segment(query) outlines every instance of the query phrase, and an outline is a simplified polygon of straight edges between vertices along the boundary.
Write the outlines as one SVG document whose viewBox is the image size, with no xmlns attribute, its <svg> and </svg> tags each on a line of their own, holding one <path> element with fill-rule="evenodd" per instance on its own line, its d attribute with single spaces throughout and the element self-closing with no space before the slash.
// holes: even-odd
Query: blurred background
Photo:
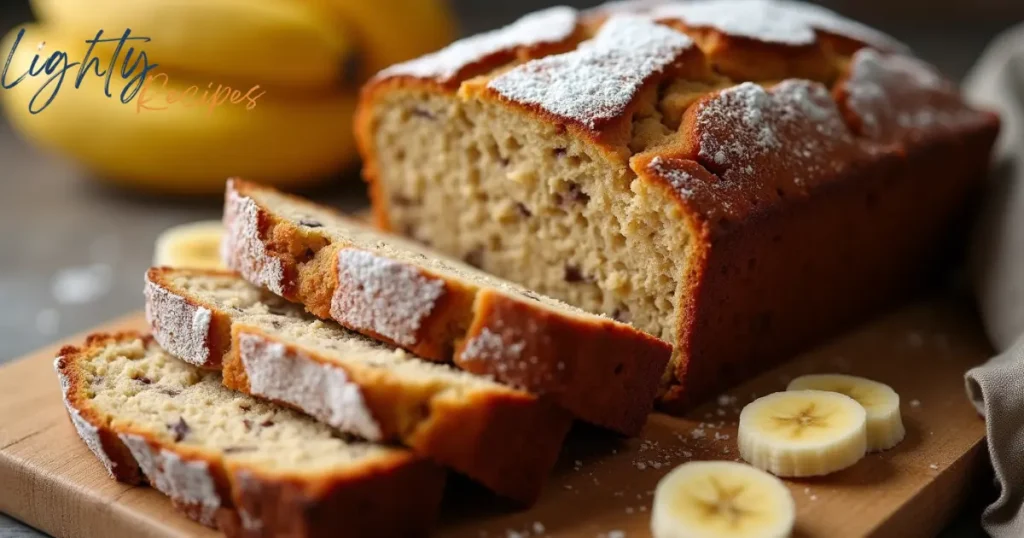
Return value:
<svg viewBox="0 0 1024 538">
<path fill-rule="evenodd" d="M 5 107 L 0 123 L 0 323 L 0 364 L 63 337 L 140 309 L 142 272 L 151 265 L 155 240 L 168 226 L 220 217 L 220 189 L 226 175 L 246 175 L 293 188 L 345 210 L 357 210 L 366 204 L 350 135 L 349 120 L 358 82 L 380 67 L 439 47 L 452 36 L 471 34 L 507 23 L 525 13 L 554 3 L 541 1 L 435 0 L 36 0 L 34 8 L 48 20 L 27 30 L 28 57 L 15 58 L 14 76 L 23 72 L 36 48 L 52 53 L 71 35 L 81 42 L 105 26 L 111 29 L 110 12 L 130 22 L 136 34 L 152 35 L 155 58 L 178 88 L 229 85 L 244 92 L 258 84 L 267 93 L 246 116 L 243 104 L 219 107 L 210 113 L 197 108 L 136 113 L 135 106 L 102 99 L 98 78 L 73 91 L 69 81 L 48 110 L 32 117 L 22 107 L 29 99 L 24 87 L 0 91 Z M 1024 19 L 1024 0 L 838 0 L 819 3 L 894 35 L 953 78 L 961 79 L 994 35 Z M 0 7 L 1 34 L 36 18 L 27 0 L 5 0 Z M 947 536 L 979 536 L 976 506 L 968 510 Z M 30 532 L 0 515 L 0 537 Z M 219 38 L 225 45 L 224 55 L 207 53 Z M 599 2 L 561 2 L 586 8 Z M 4 58 L 11 46 L 10 35 L 2 47 Z"/>
</svg>

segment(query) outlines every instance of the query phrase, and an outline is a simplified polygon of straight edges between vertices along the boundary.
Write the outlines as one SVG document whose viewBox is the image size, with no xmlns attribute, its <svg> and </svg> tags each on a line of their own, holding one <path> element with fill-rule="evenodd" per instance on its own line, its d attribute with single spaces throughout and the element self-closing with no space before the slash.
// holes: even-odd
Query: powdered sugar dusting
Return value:
<svg viewBox="0 0 1024 538">
<path fill-rule="evenodd" d="M 390 339 L 403 346 L 415 345 L 418 340 L 417 334 L 424 320 L 431 314 L 437 302 L 446 293 L 443 280 L 428 277 L 412 266 L 357 249 L 345 248 L 338 253 L 338 286 L 332 299 L 331 316 L 341 324 L 357 330 L 368 330 Z"/>
<path fill-rule="evenodd" d="M 592 40 L 581 44 L 577 50 L 528 62 L 497 77 L 489 83 L 489 87 L 509 100 L 538 106 L 547 111 L 593 129 L 602 121 L 618 117 L 630 103 L 646 81 L 681 59 L 682 55 L 694 47 L 693 41 L 683 34 L 636 16 L 624 15 L 611 17 Z"/>
<path fill-rule="evenodd" d="M 256 285 L 266 287 L 275 294 L 283 295 L 284 281 L 284 268 L 282 262 L 268 254 L 259 234 L 259 208 L 255 201 L 238 193 L 232 182 L 228 181 L 224 214 L 226 233 L 222 248 L 222 256 L 227 266 L 238 272 L 247 280 Z"/>
<path fill-rule="evenodd" d="M 559 43 L 569 38 L 575 32 L 578 15 L 577 11 L 569 7 L 559 6 L 529 14 L 510 25 L 500 29 L 484 33 L 458 41 L 439 51 L 413 60 L 390 67 L 378 74 L 378 79 L 396 76 L 410 76 L 447 82 L 454 78 L 465 68 L 494 54 L 542 45 Z"/>
<path fill-rule="evenodd" d="M 793 45 L 805 45 L 814 43 L 816 38 L 814 30 L 799 15 L 799 11 L 791 9 L 789 5 L 778 2 L 763 0 L 713 0 L 690 2 L 672 2 L 653 8 L 648 15 L 657 20 L 680 20 L 689 26 L 698 27 L 709 27 L 732 36 L 753 39 L 766 42 Z"/>
<path fill-rule="evenodd" d="M 812 45 L 817 40 L 816 30 L 845 37 L 888 50 L 907 50 L 906 46 L 886 34 L 844 17 L 828 9 L 808 3 L 779 0 L 704 0 L 688 2 L 666 2 L 646 10 L 649 17 L 658 20 L 678 20 L 689 26 L 714 29 L 731 36 L 793 46 Z"/>
<path fill-rule="evenodd" d="M 670 162 L 659 156 L 651 160 L 648 165 L 649 170 L 668 181 L 675 190 L 687 198 L 693 196 L 694 192 L 694 184 L 696 180 L 690 173 L 677 167 L 672 166 Z"/>
<path fill-rule="evenodd" d="M 525 342 L 517 341 L 506 344 L 502 336 L 486 327 L 467 342 L 462 352 L 462 360 L 510 360 L 519 359 L 525 347 Z"/>
<path fill-rule="evenodd" d="M 146 318 L 152 330 L 154 338 L 160 346 L 171 354 L 191 364 L 198 366 L 216 366 L 210 363 L 209 335 L 212 313 L 209 309 L 189 303 L 185 298 L 175 294 L 147 279 L 144 291 L 146 302 L 145 308 Z"/>
<path fill-rule="evenodd" d="M 130 434 L 119 434 L 120 439 L 128 448 L 153 486 L 176 502 L 185 506 L 191 516 L 204 525 L 214 526 L 216 513 L 221 504 L 221 500 L 217 493 L 215 484 L 207 462 L 200 460 L 191 461 L 183 459 L 175 452 L 150 446 L 144 437 Z"/>
<path fill-rule="evenodd" d="M 702 103 L 697 118 L 699 157 L 727 170 L 720 176 L 727 181 L 755 181 L 760 163 L 771 163 L 795 171 L 792 181 L 797 186 L 806 187 L 808 181 L 845 164 L 834 160 L 830 152 L 839 147 L 852 144 L 852 137 L 827 89 L 822 84 L 791 78 L 780 83 L 768 91 L 756 84 L 744 83 L 721 92 L 717 96 Z"/>
<path fill-rule="evenodd" d="M 336 428 L 355 434 L 372 441 L 380 441 L 383 437 L 380 427 L 367 406 L 360 387 L 351 381 L 344 370 L 317 362 L 303 353 L 291 350 L 284 345 L 256 334 L 244 333 L 239 336 L 239 354 L 249 380 L 251 394 L 287 403 Z"/>
<path fill-rule="evenodd" d="M 828 89 L 822 84 L 805 80 L 791 79 L 781 82 L 768 90 L 754 83 L 744 83 L 708 96 L 694 105 L 695 120 L 684 135 L 697 141 L 696 156 L 690 154 L 652 158 L 646 165 L 646 172 L 667 182 L 711 222 L 723 224 L 777 203 L 784 197 L 805 195 L 821 183 L 839 178 L 852 162 L 881 150 L 874 146 L 854 139 Z"/>
<path fill-rule="evenodd" d="M 58 376 L 64 403 L 70 418 L 79 436 L 104 466 L 111 477 L 115 477 L 114 470 L 117 464 L 106 453 L 102 445 L 99 428 L 93 425 L 83 418 L 78 409 L 72 406 L 68 399 L 68 395 L 71 388 L 70 381 L 59 366 L 62 357 L 56 357 L 54 364 L 54 368 Z"/>
<path fill-rule="evenodd" d="M 862 49 L 855 54 L 851 62 L 850 75 L 843 87 L 847 95 L 846 104 L 860 119 L 862 135 L 875 140 L 891 141 L 901 139 L 908 132 L 938 129 L 956 129 L 979 120 L 982 116 L 964 105 L 955 86 L 931 66 L 915 58 L 901 55 L 886 55 L 871 49 Z"/>
</svg>

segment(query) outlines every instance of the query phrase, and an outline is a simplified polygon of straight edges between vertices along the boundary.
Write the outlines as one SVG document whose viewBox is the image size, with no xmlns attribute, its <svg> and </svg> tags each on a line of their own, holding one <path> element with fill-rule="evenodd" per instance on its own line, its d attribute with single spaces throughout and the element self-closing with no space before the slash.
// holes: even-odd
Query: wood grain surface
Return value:
<svg viewBox="0 0 1024 538">
<path fill-rule="evenodd" d="M 624 440 L 584 426 L 575 428 L 541 502 L 527 512 L 513 512 L 480 489 L 458 478 L 451 482 L 438 535 L 455 537 L 564 536 L 647 536 L 653 487 L 672 467 L 690 459 L 737 459 L 735 439 L 738 410 L 753 397 L 783 389 L 792 377 L 810 372 L 843 372 L 867 376 L 890 384 L 900 393 L 908 438 L 894 450 L 869 456 L 850 469 L 824 478 L 788 482 L 798 507 L 797 537 L 837 538 L 861 536 L 900 537 L 931 536 L 938 532 L 965 498 L 984 461 L 984 424 L 965 398 L 963 376 L 967 368 L 984 360 L 991 352 L 970 309 L 945 298 L 914 305 L 878 319 L 737 388 L 682 420 L 654 414 L 640 439 Z M 218 535 L 179 516 L 159 493 L 144 487 L 128 487 L 112 481 L 73 431 L 63 408 L 52 364 L 59 343 L 0 369 L 0 509 L 55 536 L 70 537 L 150 536 L 159 537 L 211 536 Z M 143 327 L 141 316 L 135 315 L 96 329 L 105 331 Z"/>
</svg>

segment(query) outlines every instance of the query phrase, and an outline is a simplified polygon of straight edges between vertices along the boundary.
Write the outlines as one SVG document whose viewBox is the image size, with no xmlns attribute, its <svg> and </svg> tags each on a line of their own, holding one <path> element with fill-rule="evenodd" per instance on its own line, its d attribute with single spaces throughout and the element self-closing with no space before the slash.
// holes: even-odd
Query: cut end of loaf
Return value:
<svg viewBox="0 0 1024 538">
<path fill-rule="evenodd" d="M 471 72 L 449 71 L 442 82 L 433 73 L 385 72 L 364 90 L 357 127 L 377 224 L 535 290 L 623 321 L 675 344 L 676 351 L 662 391 L 677 400 L 685 376 L 693 377 L 685 385 L 710 385 L 723 367 L 745 372 L 758 358 L 791 351 L 798 332 L 819 336 L 828 324 L 810 324 L 777 336 L 761 335 L 761 343 L 709 342 L 738 327 L 737 334 L 764 333 L 773 320 L 780 327 L 797 326 L 800 298 L 832 293 L 836 304 L 850 303 L 850 313 L 880 301 L 816 289 L 810 279 L 827 281 L 839 271 L 787 250 L 794 263 L 822 271 L 801 279 L 785 276 L 776 283 L 788 291 L 774 294 L 756 279 L 768 254 L 750 242 L 752 255 L 728 246 L 761 236 L 762 243 L 776 242 L 791 227 L 781 215 L 815 227 L 807 201 L 839 196 L 837 184 L 894 173 L 909 152 L 958 137 L 990 138 L 999 120 L 966 106 L 953 86 L 891 37 L 817 6 L 781 0 L 713 0 L 705 2 L 615 3 L 580 14 L 577 29 L 588 38 L 565 52 L 527 56 L 479 54 Z M 927 231 L 906 232 L 923 248 L 952 213 L 954 195 L 937 202 Z M 814 247 L 866 259 L 863 244 L 852 241 Z M 497 31 L 509 51 L 523 40 L 520 24 L 515 32 Z M 971 173 L 957 170 L 946 178 L 962 187 L 974 179 Z M 472 41 L 454 45 L 463 59 L 479 44 Z M 878 225 L 878 242 L 894 241 Z M 834 326 L 849 316 L 839 313 L 828 317 Z M 895 267 L 886 277 L 905 278 Z"/>
</svg>

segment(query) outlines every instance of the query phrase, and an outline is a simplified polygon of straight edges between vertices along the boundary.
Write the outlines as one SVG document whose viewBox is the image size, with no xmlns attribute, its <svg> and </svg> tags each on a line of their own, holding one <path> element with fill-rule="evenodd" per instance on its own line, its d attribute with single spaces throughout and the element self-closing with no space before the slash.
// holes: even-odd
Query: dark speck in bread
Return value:
<svg viewBox="0 0 1024 538">
<path fill-rule="evenodd" d="M 624 323 L 631 323 L 631 314 L 626 310 L 619 308 L 617 308 L 612 312 L 611 317 L 615 320 Z"/>
<path fill-rule="evenodd" d="M 168 427 L 173 434 L 174 442 L 179 442 L 186 438 L 190 432 L 192 430 L 182 416 L 180 417 L 178 422 L 168 425 Z"/>
<path fill-rule="evenodd" d="M 484 252 L 481 247 L 477 247 L 464 255 L 463 260 L 468 264 L 478 269 L 482 267 L 483 262 Z"/>
<path fill-rule="evenodd" d="M 578 184 L 570 182 L 566 191 L 562 197 L 562 201 L 586 204 L 590 198 L 582 189 Z"/>
<path fill-rule="evenodd" d="M 421 107 L 415 107 L 412 111 L 413 116 L 430 120 L 435 120 L 436 116 L 429 111 Z"/>
<path fill-rule="evenodd" d="M 299 222 L 300 225 L 309 228 L 318 228 L 323 227 L 323 224 L 317 220 L 310 218 L 302 218 Z"/>
<path fill-rule="evenodd" d="M 392 195 L 391 199 L 393 204 L 397 206 L 403 207 L 407 207 L 411 206 L 416 205 L 414 200 L 409 197 L 399 193 L 397 193 Z"/>
<path fill-rule="evenodd" d="M 564 280 L 570 283 L 591 282 L 591 279 L 587 278 L 582 272 L 579 267 L 573 264 L 566 264 L 564 268 Z"/>
</svg>

